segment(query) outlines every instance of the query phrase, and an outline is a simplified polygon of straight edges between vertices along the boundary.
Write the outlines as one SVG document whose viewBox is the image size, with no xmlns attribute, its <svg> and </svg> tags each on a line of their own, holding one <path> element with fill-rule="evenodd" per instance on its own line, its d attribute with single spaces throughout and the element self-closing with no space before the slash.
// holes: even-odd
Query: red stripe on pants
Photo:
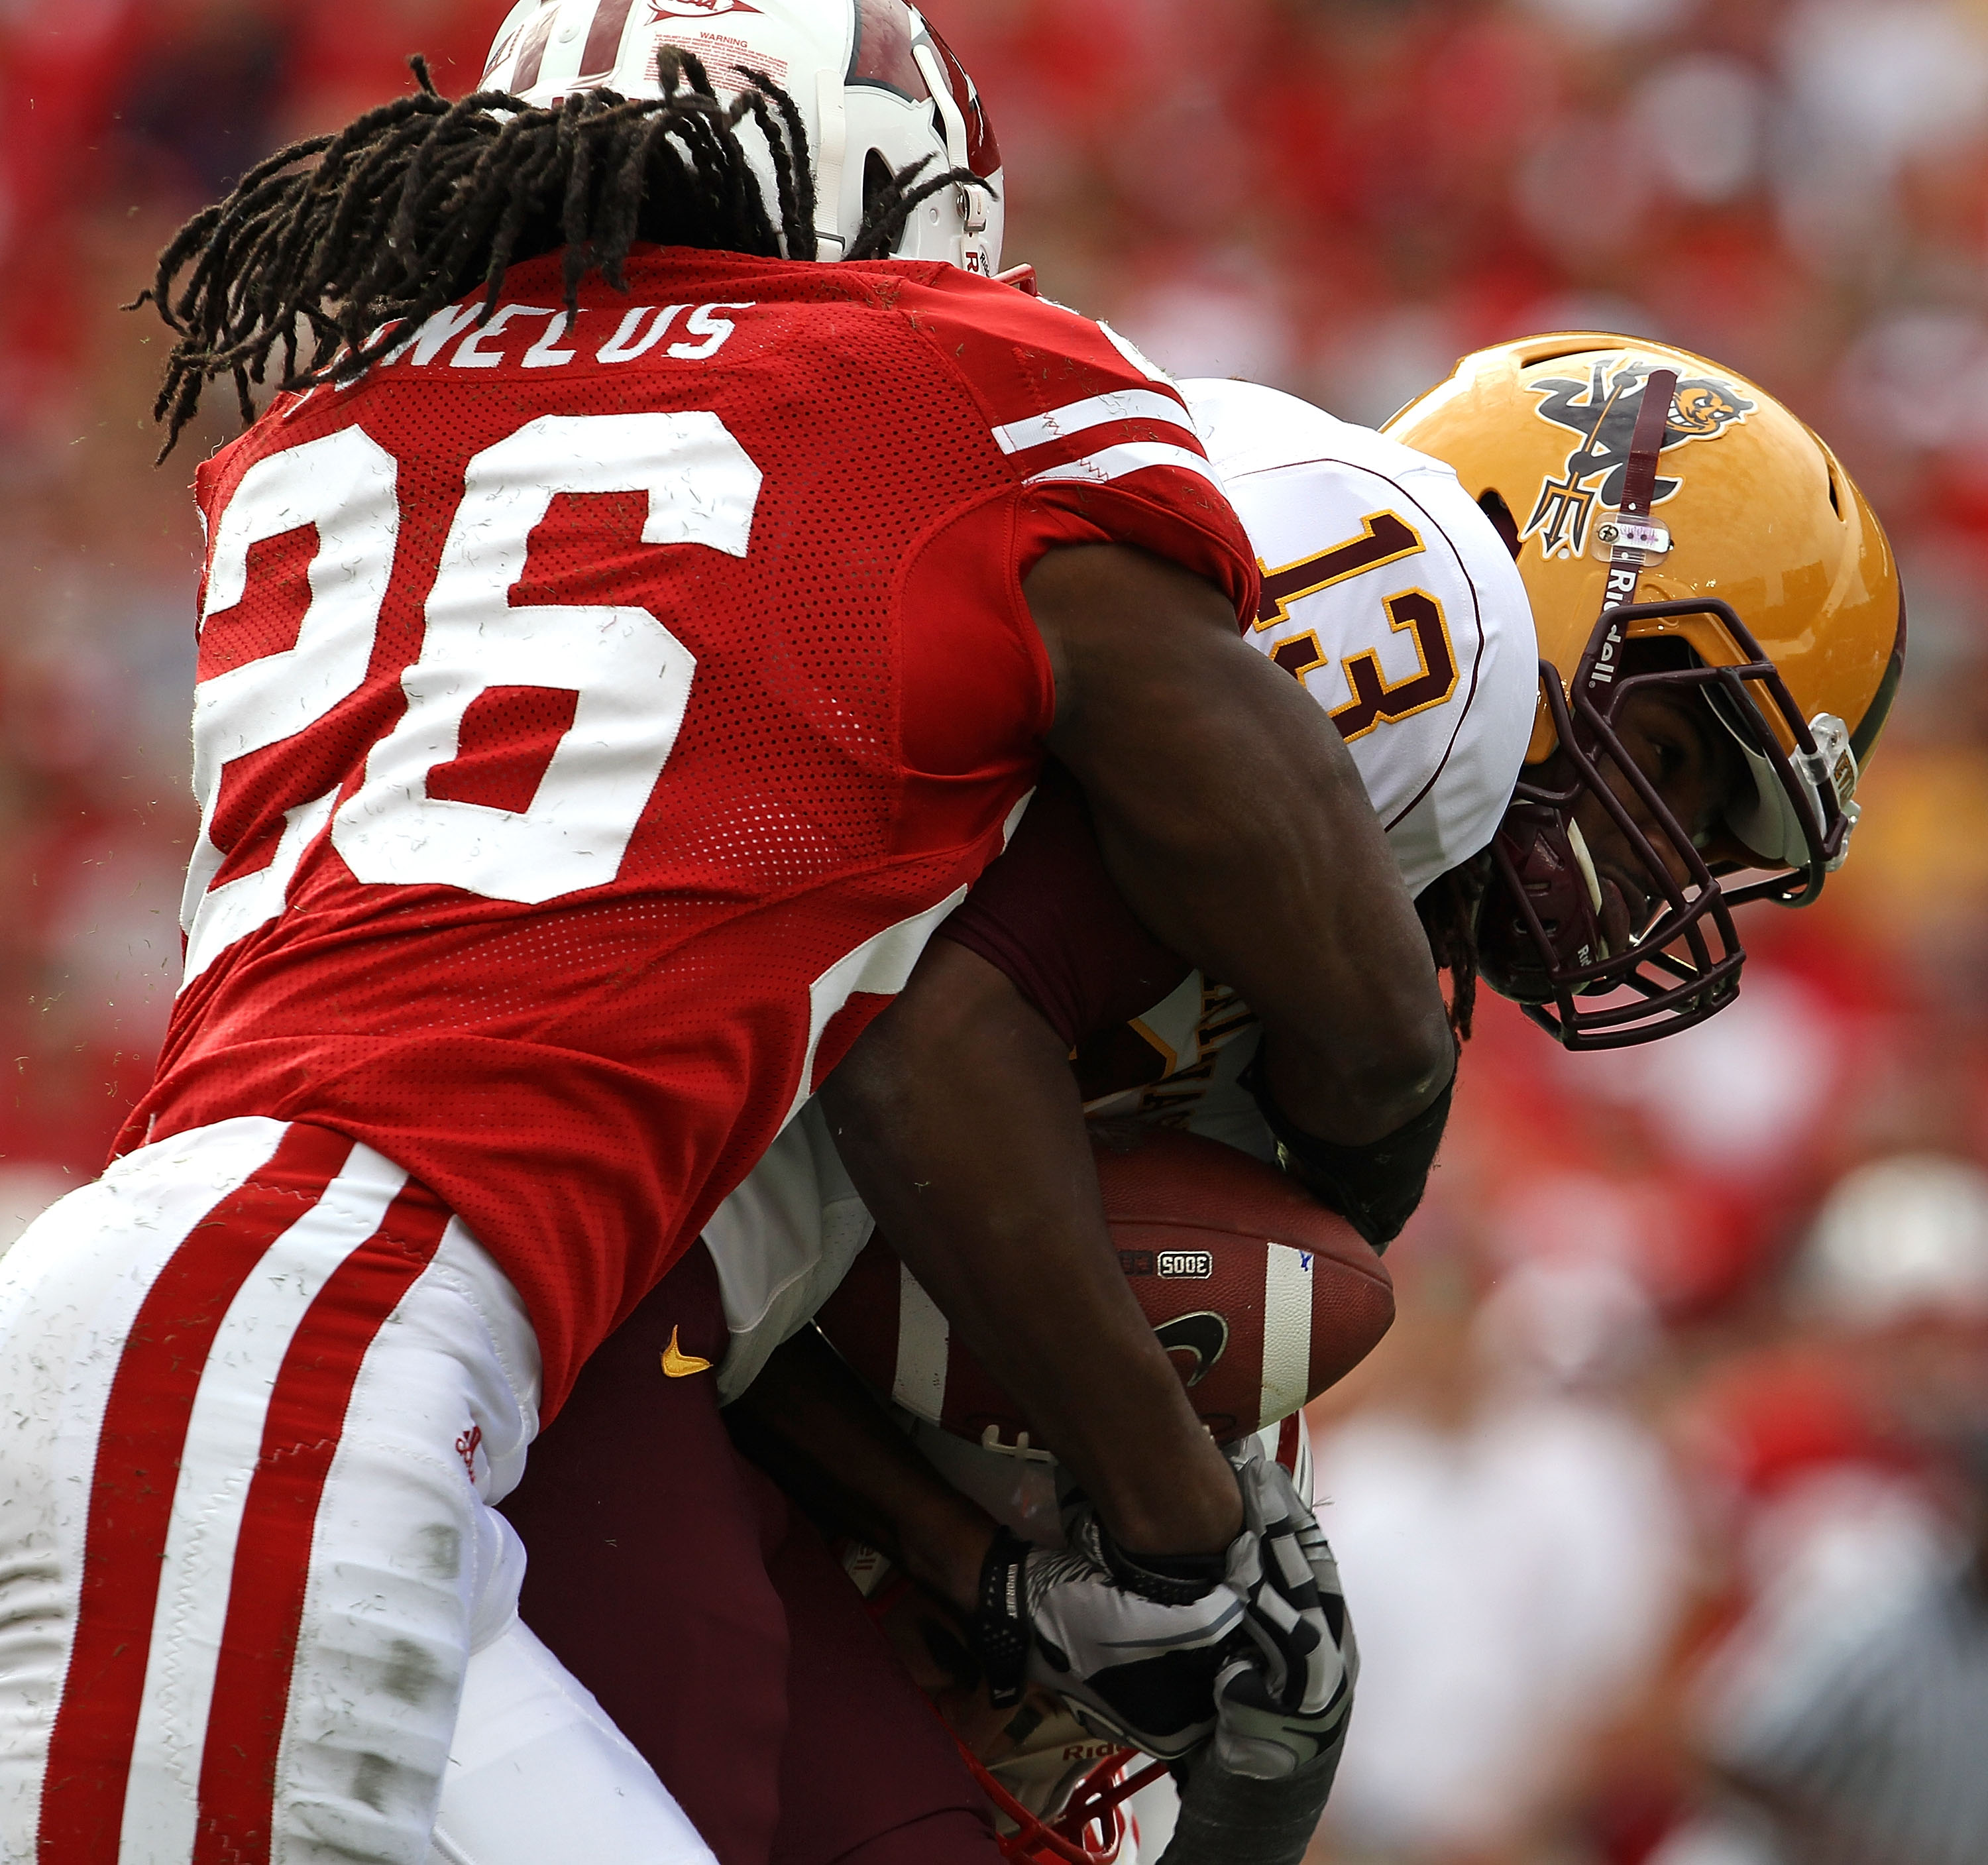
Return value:
<svg viewBox="0 0 1988 1865">
<path fill-rule="evenodd" d="M 292 1124 L 269 1161 L 198 1220 L 164 1265 L 143 1300 L 114 1373 L 93 1468 L 77 1621 L 50 1744 L 38 1839 L 39 1865 L 103 1865 L 118 1857 L 130 1763 L 140 1709 L 175 1484 L 193 1405 L 217 1332 L 236 1294 L 274 1241 L 313 1208 L 352 1153 L 353 1141 L 320 1128 Z"/>
<path fill-rule="evenodd" d="M 271 1396 L 260 1454 L 245 1505 L 201 1763 L 193 1865 L 265 1865 L 270 1857 L 275 1790 L 318 1508 L 361 1366 L 375 1337 L 434 1256 L 451 1214 L 431 1192 L 411 1183 L 393 1201 L 375 1234 L 341 1263 L 310 1305 L 289 1345 Z"/>
</svg>

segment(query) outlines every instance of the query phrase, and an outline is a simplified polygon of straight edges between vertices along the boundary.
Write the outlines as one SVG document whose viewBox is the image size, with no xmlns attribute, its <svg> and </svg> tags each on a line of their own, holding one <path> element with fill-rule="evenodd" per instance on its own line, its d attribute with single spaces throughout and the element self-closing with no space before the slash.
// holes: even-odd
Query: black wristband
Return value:
<svg viewBox="0 0 1988 1865">
<path fill-rule="evenodd" d="M 1068 1523 L 1072 1549 L 1104 1569 L 1114 1586 L 1163 1606 L 1193 1604 L 1205 1596 L 1226 1574 L 1229 1550 L 1211 1554 L 1153 1554 L 1131 1552 L 1120 1544 L 1096 1514 L 1087 1508 L 1080 1518 Z"/>
<path fill-rule="evenodd" d="M 1160 1605 L 1184 1606 L 1199 1601 L 1222 1579 L 1227 1570 L 1228 1553 L 1165 1555 L 1131 1553 L 1119 1545 L 1100 1524 L 1099 1542 L 1107 1568 L 1116 1585 Z"/>
<path fill-rule="evenodd" d="M 1305 1133 L 1293 1123 L 1270 1094 L 1261 1048 L 1240 1077 L 1276 1139 L 1283 1169 L 1300 1180 L 1320 1201 L 1342 1215 L 1378 1254 L 1398 1236 L 1420 1203 L 1449 1114 L 1456 1076 L 1423 1112 L 1379 1140 L 1360 1146 L 1342 1146 Z"/>
<path fill-rule="evenodd" d="M 1031 1545 L 1003 1526 L 998 1528 L 982 1562 L 979 1603 L 972 1630 L 974 1647 L 995 1708 L 1010 1708 L 1020 1701 L 1025 1681 L 1030 1633 L 1024 1576 L 1025 1563 L 1033 1550 Z"/>
</svg>

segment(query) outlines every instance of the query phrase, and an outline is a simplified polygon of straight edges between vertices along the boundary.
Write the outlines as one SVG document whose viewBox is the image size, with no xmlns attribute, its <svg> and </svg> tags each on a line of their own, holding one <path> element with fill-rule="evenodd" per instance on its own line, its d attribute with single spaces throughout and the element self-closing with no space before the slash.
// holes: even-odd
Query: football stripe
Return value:
<svg viewBox="0 0 1988 1865">
<path fill-rule="evenodd" d="M 1301 1408 L 1307 1396 L 1312 1327 L 1313 1261 L 1310 1253 L 1272 1242 L 1266 1247 L 1260 1423 L 1274 1422 Z"/>
<path fill-rule="evenodd" d="M 1153 390 L 1119 390 L 1078 401 L 1047 412 L 992 428 L 992 436 L 1002 452 L 1011 455 L 1033 449 L 1111 422 L 1137 420 L 1156 421 L 1199 438 L 1184 404 L 1170 396 Z"/>
<path fill-rule="evenodd" d="M 1220 489 L 1221 482 L 1205 459 L 1198 452 L 1159 442 L 1133 442 L 1106 448 L 1066 464 L 1031 474 L 1025 482 L 1030 485 L 1059 481 L 1082 481 L 1100 484 L 1147 469 L 1167 467 L 1190 472 Z"/>
<path fill-rule="evenodd" d="M 943 1314 L 907 1267 L 901 1264 L 898 1347 L 892 1394 L 893 1400 L 930 1422 L 939 1422 L 943 1413 L 949 1345 L 949 1325 Z"/>
</svg>

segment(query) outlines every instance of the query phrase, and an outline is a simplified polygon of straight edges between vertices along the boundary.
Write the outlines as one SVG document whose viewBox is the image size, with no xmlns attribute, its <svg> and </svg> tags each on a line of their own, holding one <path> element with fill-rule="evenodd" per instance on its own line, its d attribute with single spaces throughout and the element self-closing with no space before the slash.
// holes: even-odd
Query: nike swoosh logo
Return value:
<svg viewBox="0 0 1988 1865">
<path fill-rule="evenodd" d="M 1230 1332 L 1226 1317 L 1215 1312 L 1205 1311 L 1175 1317 L 1159 1325 L 1155 1331 L 1163 1348 L 1169 1353 L 1182 1352 L 1192 1356 L 1192 1370 L 1186 1374 L 1184 1383 L 1192 1388 L 1211 1372 L 1225 1353 Z"/>
<path fill-rule="evenodd" d="M 681 1352 L 678 1342 L 678 1330 L 673 1326 L 671 1339 L 660 1356 L 661 1369 L 665 1376 L 672 1378 L 685 1377 L 709 1369 L 713 1363 L 708 1359 Z"/>
</svg>

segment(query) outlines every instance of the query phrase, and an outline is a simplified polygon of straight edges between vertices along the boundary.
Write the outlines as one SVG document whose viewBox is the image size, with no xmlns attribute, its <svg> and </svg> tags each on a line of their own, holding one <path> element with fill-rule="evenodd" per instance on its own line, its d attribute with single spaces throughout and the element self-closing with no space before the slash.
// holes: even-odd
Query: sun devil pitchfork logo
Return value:
<svg viewBox="0 0 1988 1865">
<path fill-rule="evenodd" d="M 1585 380 L 1559 377 L 1533 381 L 1526 386 L 1541 398 L 1536 411 L 1541 419 L 1570 430 L 1580 438 L 1564 461 L 1564 477 L 1547 477 L 1520 536 L 1538 537 L 1546 557 L 1581 557 L 1586 547 L 1590 523 L 1596 509 L 1620 509 L 1630 446 L 1648 377 L 1661 365 L 1642 357 L 1617 356 L 1598 360 Z M 1706 376 L 1680 377 L 1662 444 L 1665 452 L 1691 441 L 1712 439 L 1753 411 L 1756 405 L 1729 381 Z M 1675 494 L 1682 480 L 1658 477 L 1653 500 L 1659 503 Z"/>
<path fill-rule="evenodd" d="M 733 12 L 754 13 L 760 10 L 742 0 L 648 0 L 651 15 L 658 22 L 671 17 L 705 17 Z"/>
</svg>

